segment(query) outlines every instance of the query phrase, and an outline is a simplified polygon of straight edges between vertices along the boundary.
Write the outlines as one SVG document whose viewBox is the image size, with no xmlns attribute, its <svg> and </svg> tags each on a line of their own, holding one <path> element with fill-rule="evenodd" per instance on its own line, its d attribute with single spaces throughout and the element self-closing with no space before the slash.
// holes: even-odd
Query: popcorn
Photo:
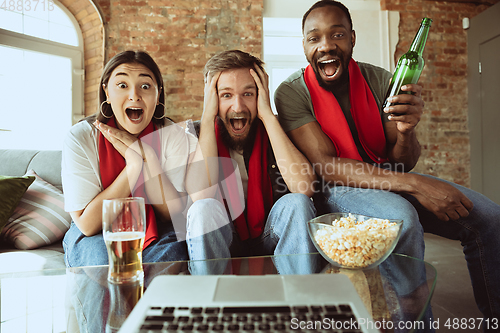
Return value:
<svg viewBox="0 0 500 333">
<path fill-rule="evenodd" d="M 350 214 L 348 217 L 343 217 L 332 222 L 331 226 L 326 226 L 316 232 L 315 237 L 316 242 L 325 254 L 334 261 L 345 267 L 358 268 L 363 268 L 369 266 L 381 258 L 390 248 L 393 242 L 398 237 L 398 228 L 390 228 L 398 224 L 387 220 L 373 219 L 373 218 L 357 222 L 355 217 Z"/>
</svg>

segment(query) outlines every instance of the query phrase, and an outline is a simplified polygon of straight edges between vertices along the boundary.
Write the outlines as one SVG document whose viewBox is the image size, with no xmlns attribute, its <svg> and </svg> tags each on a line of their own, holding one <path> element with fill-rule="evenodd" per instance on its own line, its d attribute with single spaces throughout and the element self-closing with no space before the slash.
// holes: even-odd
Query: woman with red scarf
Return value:
<svg viewBox="0 0 500 333">
<path fill-rule="evenodd" d="M 173 225 L 183 221 L 184 202 L 184 178 L 189 155 L 196 148 L 196 137 L 192 135 L 165 117 L 165 97 L 162 77 L 158 66 L 147 53 L 139 51 L 125 51 L 112 58 L 105 67 L 100 82 L 100 109 L 96 114 L 85 119 L 72 127 L 64 143 L 62 166 L 62 175 L 65 198 L 65 208 L 71 215 L 73 222 L 63 241 L 66 265 L 70 267 L 108 264 L 108 257 L 102 234 L 102 200 L 133 196 L 144 197 L 146 204 L 146 236 L 143 252 L 143 262 L 188 260 L 185 241 L 178 241 Z"/>
</svg>

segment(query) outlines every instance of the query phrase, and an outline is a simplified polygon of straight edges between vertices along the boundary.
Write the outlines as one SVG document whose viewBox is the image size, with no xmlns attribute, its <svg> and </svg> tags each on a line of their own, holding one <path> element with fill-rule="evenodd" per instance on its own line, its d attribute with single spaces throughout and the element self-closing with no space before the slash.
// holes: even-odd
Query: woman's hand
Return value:
<svg viewBox="0 0 500 333">
<path fill-rule="evenodd" d="M 137 140 L 137 138 L 125 131 L 107 125 L 96 120 L 94 123 L 94 125 L 114 147 L 125 159 L 126 152 L 129 147 Z"/>
<path fill-rule="evenodd" d="M 143 162 L 146 158 L 145 152 L 140 150 L 142 145 L 144 150 L 148 150 L 152 148 L 141 142 L 141 145 L 136 145 L 137 138 L 129 133 L 125 131 L 109 126 L 96 120 L 94 123 L 94 125 L 122 156 L 125 158 L 127 165 L 134 165 L 140 167 L 142 169 Z"/>
</svg>

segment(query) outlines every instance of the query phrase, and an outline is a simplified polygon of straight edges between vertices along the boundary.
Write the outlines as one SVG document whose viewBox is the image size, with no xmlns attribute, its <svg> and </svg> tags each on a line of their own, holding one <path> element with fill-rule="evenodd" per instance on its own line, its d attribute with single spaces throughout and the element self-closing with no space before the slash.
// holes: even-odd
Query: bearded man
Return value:
<svg viewBox="0 0 500 333">
<path fill-rule="evenodd" d="M 261 60 L 247 53 L 235 49 L 217 54 L 208 61 L 204 69 L 205 85 L 204 108 L 200 128 L 197 162 L 191 163 L 186 178 L 187 191 L 194 202 L 187 213 L 187 243 L 191 260 L 261 255 L 307 253 L 316 252 L 308 234 L 306 223 L 317 215 L 311 199 L 315 177 L 312 167 L 304 156 L 291 142 L 281 127 L 271 108 L 268 85 L 268 76 L 263 69 Z"/>
<path fill-rule="evenodd" d="M 420 155 L 420 148 L 415 129 L 423 112 L 424 103 L 421 96 L 422 86 L 411 83 L 402 87 L 403 93 L 389 98 L 390 106 L 382 108 L 392 75 L 386 70 L 369 64 L 356 62 L 351 58 L 356 39 L 349 11 L 342 3 L 331 0 L 317 1 L 304 15 L 302 22 L 304 52 L 310 66 L 293 74 L 277 88 L 275 98 L 280 123 L 296 147 L 308 158 L 323 181 L 322 198 L 315 198 L 318 212 L 339 211 L 404 221 L 402 235 L 395 251 L 422 259 L 424 255 L 423 231 L 462 242 L 477 305 L 488 321 L 500 317 L 500 262 L 498 240 L 500 236 L 500 206 L 478 193 L 459 185 L 426 175 L 408 172 L 416 165 Z M 484 325 L 484 331 L 492 330 L 492 326 Z"/>
</svg>

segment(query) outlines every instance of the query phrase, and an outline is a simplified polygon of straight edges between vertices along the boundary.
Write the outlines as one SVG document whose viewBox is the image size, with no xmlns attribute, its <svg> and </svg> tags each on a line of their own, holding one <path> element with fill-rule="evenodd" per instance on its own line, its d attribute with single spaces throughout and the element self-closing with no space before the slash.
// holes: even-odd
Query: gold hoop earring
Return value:
<svg viewBox="0 0 500 333">
<path fill-rule="evenodd" d="M 102 108 L 103 104 L 105 103 L 110 104 L 109 101 L 105 100 L 107 101 L 102 102 L 100 106 L 100 112 L 103 117 L 109 119 L 113 117 L 113 115 L 109 116 L 106 116 L 103 111 Z"/>
<path fill-rule="evenodd" d="M 166 117 L 165 110 L 166 112 L 166 108 L 164 104 L 160 102 L 159 103 L 158 105 L 162 105 L 164 109 L 163 115 L 160 117 L 155 117 L 153 113 L 153 118 L 159 120 L 160 120 Z"/>
</svg>

